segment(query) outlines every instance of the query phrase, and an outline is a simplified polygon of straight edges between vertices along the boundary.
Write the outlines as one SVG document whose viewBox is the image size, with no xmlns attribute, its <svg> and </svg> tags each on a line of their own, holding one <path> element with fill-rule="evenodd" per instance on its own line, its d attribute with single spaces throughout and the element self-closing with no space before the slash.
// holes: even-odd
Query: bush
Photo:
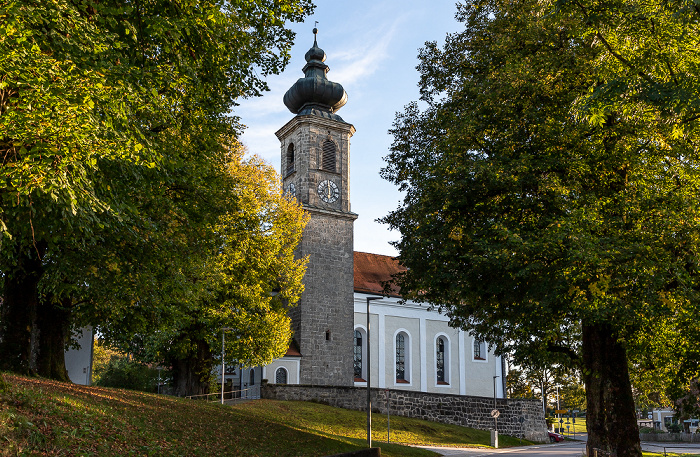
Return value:
<svg viewBox="0 0 700 457">
<path fill-rule="evenodd" d="M 113 356 L 103 370 L 99 378 L 93 385 L 105 387 L 114 387 L 149 392 L 157 392 L 158 374 L 158 370 L 136 361 L 130 360 L 126 357 Z"/>
<path fill-rule="evenodd" d="M 669 433 L 680 433 L 684 430 L 683 429 L 679 424 L 675 423 L 673 423 L 667 427 Z"/>
</svg>

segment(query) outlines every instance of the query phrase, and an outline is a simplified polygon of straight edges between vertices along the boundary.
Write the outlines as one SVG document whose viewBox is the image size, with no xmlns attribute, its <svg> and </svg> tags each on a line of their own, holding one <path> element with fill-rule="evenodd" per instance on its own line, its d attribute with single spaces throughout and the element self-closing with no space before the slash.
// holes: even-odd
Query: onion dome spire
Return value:
<svg viewBox="0 0 700 457">
<path fill-rule="evenodd" d="M 347 94 L 339 83 L 329 81 L 326 76 L 329 68 L 324 62 L 326 58 L 325 52 L 318 46 L 316 37 L 318 29 L 314 27 L 314 45 L 305 53 L 306 64 L 302 70 L 305 74 L 305 78 L 300 78 L 284 95 L 284 103 L 291 112 L 298 115 L 312 114 L 341 121 L 343 120 L 335 112 L 347 103 Z"/>
</svg>

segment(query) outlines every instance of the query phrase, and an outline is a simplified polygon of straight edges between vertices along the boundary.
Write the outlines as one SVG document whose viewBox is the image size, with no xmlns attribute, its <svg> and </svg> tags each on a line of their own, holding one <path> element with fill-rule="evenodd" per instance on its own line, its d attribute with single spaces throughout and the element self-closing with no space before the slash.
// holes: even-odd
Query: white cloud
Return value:
<svg viewBox="0 0 700 457">
<path fill-rule="evenodd" d="M 389 56 L 389 51 L 392 41 L 400 29 L 401 24 L 404 20 L 404 16 L 398 16 L 389 27 L 382 26 L 385 31 L 380 35 L 375 28 L 367 30 L 354 44 L 345 46 L 345 51 L 338 53 L 333 56 L 334 61 L 338 61 L 341 67 L 333 72 L 332 80 L 339 81 L 344 85 L 351 86 L 360 80 L 369 76 L 381 68 L 383 60 Z"/>
</svg>

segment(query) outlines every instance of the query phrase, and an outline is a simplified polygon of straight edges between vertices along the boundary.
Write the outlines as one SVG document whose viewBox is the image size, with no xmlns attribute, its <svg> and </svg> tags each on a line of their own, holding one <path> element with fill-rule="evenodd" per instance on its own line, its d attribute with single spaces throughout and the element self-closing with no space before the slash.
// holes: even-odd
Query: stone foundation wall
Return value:
<svg viewBox="0 0 700 457">
<path fill-rule="evenodd" d="M 661 442 L 685 442 L 700 443 L 700 433 L 696 433 L 692 434 L 688 433 L 650 433 L 644 434 L 640 433 L 640 440 L 644 441 Z"/>
<path fill-rule="evenodd" d="M 373 389 L 371 391 L 372 411 L 378 413 L 387 414 L 387 396 L 391 415 L 423 419 L 443 423 L 452 424 L 484 430 L 493 430 L 495 421 L 490 415 L 494 407 L 494 398 L 418 392 L 388 389 Z M 315 401 L 337 407 L 355 410 L 366 410 L 366 388 L 348 387 L 334 387 L 299 385 L 277 385 L 264 383 L 262 387 L 261 394 L 262 398 L 278 400 Z M 496 399 L 496 406 L 500 413 L 497 422 L 499 433 L 527 439 L 531 441 L 542 442 L 548 441 L 546 426 L 540 402 L 536 400 L 504 399 Z"/>
</svg>

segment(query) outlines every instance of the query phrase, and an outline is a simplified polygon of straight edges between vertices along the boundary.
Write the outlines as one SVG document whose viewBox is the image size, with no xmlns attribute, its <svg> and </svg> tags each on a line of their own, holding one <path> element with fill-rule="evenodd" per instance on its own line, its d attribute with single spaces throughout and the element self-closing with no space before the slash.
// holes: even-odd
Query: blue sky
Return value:
<svg viewBox="0 0 700 457">
<path fill-rule="evenodd" d="M 318 21 L 318 44 L 327 54 L 326 64 L 330 67 L 328 78 L 343 85 L 348 95 L 348 103 L 337 112 L 345 121 L 354 125 L 356 132 L 351 141 L 351 181 L 350 185 L 352 210 L 360 216 L 355 223 L 355 250 L 394 256 L 397 252 L 389 243 L 400 235 L 375 221 L 397 207 L 402 197 L 394 185 L 382 179 L 379 174 L 392 141 L 388 133 L 396 113 L 411 101 L 418 99 L 417 52 L 427 40 L 443 43 L 447 33 L 458 31 L 461 25 L 454 20 L 455 4 L 450 0 L 317 0 L 316 12 L 303 24 L 294 24 L 292 28 L 297 32 L 291 63 L 282 74 L 267 79 L 271 90 L 262 97 L 243 101 L 234 111 L 248 128 L 241 139 L 251 153 L 259 155 L 279 171 L 280 163 L 279 143 L 274 133 L 293 116 L 282 103 L 283 95 L 299 77 L 303 77 L 304 54 L 312 46 L 314 21 Z"/>
</svg>

